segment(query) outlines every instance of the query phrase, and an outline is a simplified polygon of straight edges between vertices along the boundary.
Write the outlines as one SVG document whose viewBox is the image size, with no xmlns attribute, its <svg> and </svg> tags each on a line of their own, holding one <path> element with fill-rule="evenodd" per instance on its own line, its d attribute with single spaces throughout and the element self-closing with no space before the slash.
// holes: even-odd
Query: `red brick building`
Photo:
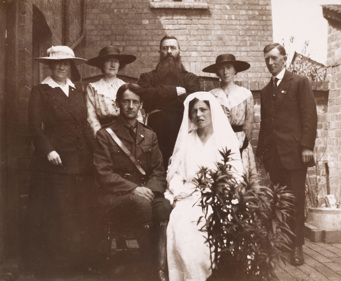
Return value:
<svg viewBox="0 0 341 281">
<path fill-rule="evenodd" d="M 238 74 L 237 79 L 254 93 L 256 108 L 256 120 L 253 144 L 257 142 L 259 123 L 259 92 L 268 81 L 270 76 L 266 68 L 263 57 L 263 47 L 273 40 L 272 31 L 271 0 L 185 0 L 179 1 L 167 0 L 5 0 L 0 2 L 0 37 L 5 40 L 0 40 L 0 63 L 6 67 L 0 69 L 0 157 L 1 161 L 0 180 L 0 265 L 7 260 L 20 257 L 22 227 L 30 178 L 30 161 L 32 150 L 27 125 L 27 105 L 31 87 L 40 82 L 47 73 L 43 65 L 33 62 L 31 58 L 44 55 L 48 46 L 64 44 L 73 48 L 77 56 L 88 58 L 96 56 L 101 48 L 107 45 L 113 45 L 125 52 L 137 55 L 137 61 L 126 67 L 120 74 L 136 79 L 140 73 L 152 70 L 157 64 L 159 57 L 159 41 L 165 35 L 175 35 L 180 42 L 182 60 L 187 70 L 203 76 L 201 69 L 214 62 L 217 55 L 223 53 L 232 53 L 239 59 L 249 61 L 252 66 L 248 71 Z M 323 131 L 327 101 L 324 88 L 317 88 L 316 99 L 318 104 L 320 125 L 318 145 L 324 146 Z M 101 74 L 96 68 L 84 65 L 79 68 L 85 78 Z M 218 80 L 213 76 L 202 78 L 202 89 L 210 89 Z"/>
<path fill-rule="evenodd" d="M 328 161 L 330 168 L 330 180 L 331 192 L 333 193 L 341 199 L 341 135 L 341 59 L 341 5 L 325 5 L 323 8 L 323 15 L 328 21 L 328 47 L 327 60 L 329 87 L 330 89 L 328 103 L 328 147 L 327 149 Z"/>
<path fill-rule="evenodd" d="M 198 75 L 203 75 L 202 68 L 214 62 L 217 55 L 223 53 L 233 53 L 239 59 L 246 60 L 251 63 L 251 68 L 245 73 L 241 73 L 239 79 L 246 81 L 251 80 L 255 83 L 263 83 L 265 77 L 268 77 L 263 60 L 262 48 L 272 40 L 271 0 L 255 0 L 251 1 L 241 0 L 224 1 L 220 0 L 185 0 L 181 1 L 147 0 L 107 0 L 105 1 L 87 1 L 86 16 L 86 43 L 85 54 L 87 58 L 97 55 L 101 47 L 108 45 L 112 45 L 137 56 L 137 61 L 127 67 L 124 73 L 137 78 L 140 73 L 148 71 L 154 68 L 159 58 L 159 41 L 165 35 L 174 35 L 179 39 L 182 59 L 186 68 Z M 85 76 L 93 75 L 99 71 L 92 67 L 84 72 Z M 253 88 L 258 90 L 258 85 L 254 84 Z"/>
<path fill-rule="evenodd" d="M 1 161 L 0 180 L 0 265 L 9 260 L 17 260 L 20 256 L 22 235 L 25 235 L 22 223 L 24 219 L 26 203 L 30 179 L 30 162 L 32 147 L 27 126 L 27 107 L 31 87 L 39 82 L 46 74 L 46 69 L 37 63 L 33 62 L 32 58 L 45 54 L 48 46 L 64 44 L 77 48 L 82 40 L 84 33 L 85 2 L 81 0 L 68 1 L 64 0 L 49 1 L 43 0 L 7 0 L 0 2 L 0 64 L 5 67 L 0 67 L 0 157 Z"/>
</svg>

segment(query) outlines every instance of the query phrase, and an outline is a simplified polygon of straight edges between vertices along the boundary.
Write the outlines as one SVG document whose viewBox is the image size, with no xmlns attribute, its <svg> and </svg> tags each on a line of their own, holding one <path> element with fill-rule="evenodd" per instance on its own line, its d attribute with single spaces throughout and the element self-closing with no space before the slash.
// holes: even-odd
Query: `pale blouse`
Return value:
<svg viewBox="0 0 341 281">
<path fill-rule="evenodd" d="M 112 83 L 107 83 L 102 77 L 100 80 L 92 83 L 89 83 L 87 87 L 87 107 L 88 115 L 87 119 L 93 131 L 95 136 L 97 132 L 101 127 L 99 120 L 99 118 L 106 118 L 115 117 L 119 115 L 119 108 L 116 104 L 116 97 L 117 91 L 125 82 L 118 78 Z"/>
<path fill-rule="evenodd" d="M 254 100 L 251 91 L 243 87 L 235 85 L 235 89 L 227 94 L 222 88 L 218 88 L 211 90 L 212 94 L 217 98 L 219 102 L 222 106 L 225 113 L 228 117 L 231 125 L 234 126 L 242 126 L 243 130 L 244 131 L 236 132 L 236 135 L 239 141 L 239 148 L 243 147 L 244 141 L 246 136 L 249 142 L 248 146 L 242 151 L 242 160 L 245 174 L 248 179 L 254 182 L 258 182 L 258 175 L 255 158 L 251 144 L 253 127 L 254 117 Z"/>
<path fill-rule="evenodd" d="M 231 125 L 243 126 L 243 132 L 238 132 L 237 136 L 240 142 L 240 146 L 242 146 L 246 134 L 248 140 L 252 140 L 252 135 L 254 116 L 254 103 L 253 96 L 250 90 L 246 89 L 246 88 L 235 85 L 235 89 L 228 94 L 221 88 L 216 88 L 210 91 L 218 100 L 223 107 L 225 113 L 229 119 Z"/>
</svg>

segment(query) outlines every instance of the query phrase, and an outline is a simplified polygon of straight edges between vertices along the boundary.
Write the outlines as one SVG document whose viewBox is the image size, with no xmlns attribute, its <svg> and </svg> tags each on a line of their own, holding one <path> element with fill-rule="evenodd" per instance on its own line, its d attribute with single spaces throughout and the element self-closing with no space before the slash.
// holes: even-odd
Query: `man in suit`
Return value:
<svg viewBox="0 0 341 281">
<path fill-rule="evenodd" d="M 317 126 L 317 118 L 316 107 L 311 86 L 309 80 L 305 77 L 297 75 L 286 70 L 285 65 L 287 57 L 284 47 L 277 43 L 267 45 L 264 49 L 264 53 L 265 61 L 269 71 L 272 75 L 271 80 L 261 93 L 261 123 L 257 151 L 257 155 L 264 165 L 265 169 L 269 172 L 270 178 L 273 184 L 278 184 L 287 186 L 295 196 L 295 200 L 293 210 L 293 221 L 289 224 L 294 235 L 292 242 L 293 247 L 291 261 L 293 265 L 300 265 L 304 263 L 304 257 L 302 247 L 304 243 L 304 216 L 305 194 L 305 183 L 307 167 L 315 164 L 313 151 L 315 142 Z"/>
<path fill-rule="evenodd" d="M 180 53 L 180 46 L 176 37 L 172 36 L 166 36 L 161 39 L 160 46 L 160 59 L 156 69 L 150 72 L 142 74 L 138 80 L 138 84 L 143 87 L 144 107 L 148 115 L 148 124 L 157 134 L 161 151 L 164 159 L 164 167 L 167 168 L 169 159 L 172 154 L 179 129 L 181 124 L 184 107 L 183 106 L 183 101 L 189 94 L 200 90 L 199 78 L 194 74 L 186 71 L 181 62 Z"/>
<path fill-rule="evenodd" d="M 136 227 L 137 239 L 142 253 L 143 269 L 147 279 L 152 281 L 150 269 L 155 267 L 151 263 L 153 246 L 151 238 L 155 233 L 158 237 L 158 280 L 166 280 L 166 228 L 171 208 L 169 201 L 163 196 L 166 186 L 166 181 L 161 152 L 160 152 L 156 135 L 150 128 L 137 121 L 137 115 L 142 106 L 142 102 L 137 90 L 139 86 L 134 84 L 124 84 L 118 89 L 116 101 L 120 109 L 120 116 L 108 126 L 99 130 L 96 137 L 97 144 L 94 155 L 94 162 L 104 194 L 100 199 L 108 215 L 113 214 L 120 223 L 129 223 Z M 118 139 L 115 140 L 115 134 Z"/>
</svg>

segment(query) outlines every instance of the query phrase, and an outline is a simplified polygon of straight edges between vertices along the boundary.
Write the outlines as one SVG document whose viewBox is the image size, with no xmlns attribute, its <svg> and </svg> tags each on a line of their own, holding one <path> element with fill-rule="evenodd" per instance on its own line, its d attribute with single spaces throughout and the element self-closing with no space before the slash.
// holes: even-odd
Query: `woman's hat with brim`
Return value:
<svg viewBox="0 0 341 281">
<path fill-rule="evenodd" d="M 117 57 L 119 61 L 121 66 L 134 62 L 137 58 L 133 55 L 125 54 L 120 52 L 119 49 L 112 46 L 108 46 L 101 49 L 98 56 L 90 59 L 88 60 L 87 64 L 97 67 L 101 68 L 103 67 L 103 63 L 108 57 L 112 56 Z"/>
<path fill-rule="evenodd" d="M 219 55 L 216 59 L 216 63 L 204 68 L 202 71 L 204 72 L 211 73 L 217 73 L 219 66 L 226 63 L 232 64 L 237 72 L 245 71 L 246 70 L 250 68 L 250 64 L 244 61 L 242 61 L 236 60 L 235 56 L 231 54 L 221 54 L 223 55 Z"/>
<path fill-rule="evenodd" d="M 70 60 L 77 64 L 83 63 L 87 61 L 87 60 L 82 58 L 76 57 L 73 51 L 70 47 L 66 46 L 51 46 L 47 51 L 47 57 L 42 57 L 34 58 L 34 59 L 39 61 L 39 62 L 48 64 L 52 61 L 65 60 Z"/>
</svg>

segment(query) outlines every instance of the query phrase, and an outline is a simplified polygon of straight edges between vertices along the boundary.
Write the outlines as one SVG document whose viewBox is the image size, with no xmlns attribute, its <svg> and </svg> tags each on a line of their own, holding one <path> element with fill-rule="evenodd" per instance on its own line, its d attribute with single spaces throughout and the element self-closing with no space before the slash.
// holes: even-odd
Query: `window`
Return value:
<svg viewBox="0 0 341 281">
<path fill-rule="evenodd" d="M 208 9 L 208 5 L 205 0 L 151 0 L 150 4 L 150 8 L 153 9 Z"/>
</svg>

